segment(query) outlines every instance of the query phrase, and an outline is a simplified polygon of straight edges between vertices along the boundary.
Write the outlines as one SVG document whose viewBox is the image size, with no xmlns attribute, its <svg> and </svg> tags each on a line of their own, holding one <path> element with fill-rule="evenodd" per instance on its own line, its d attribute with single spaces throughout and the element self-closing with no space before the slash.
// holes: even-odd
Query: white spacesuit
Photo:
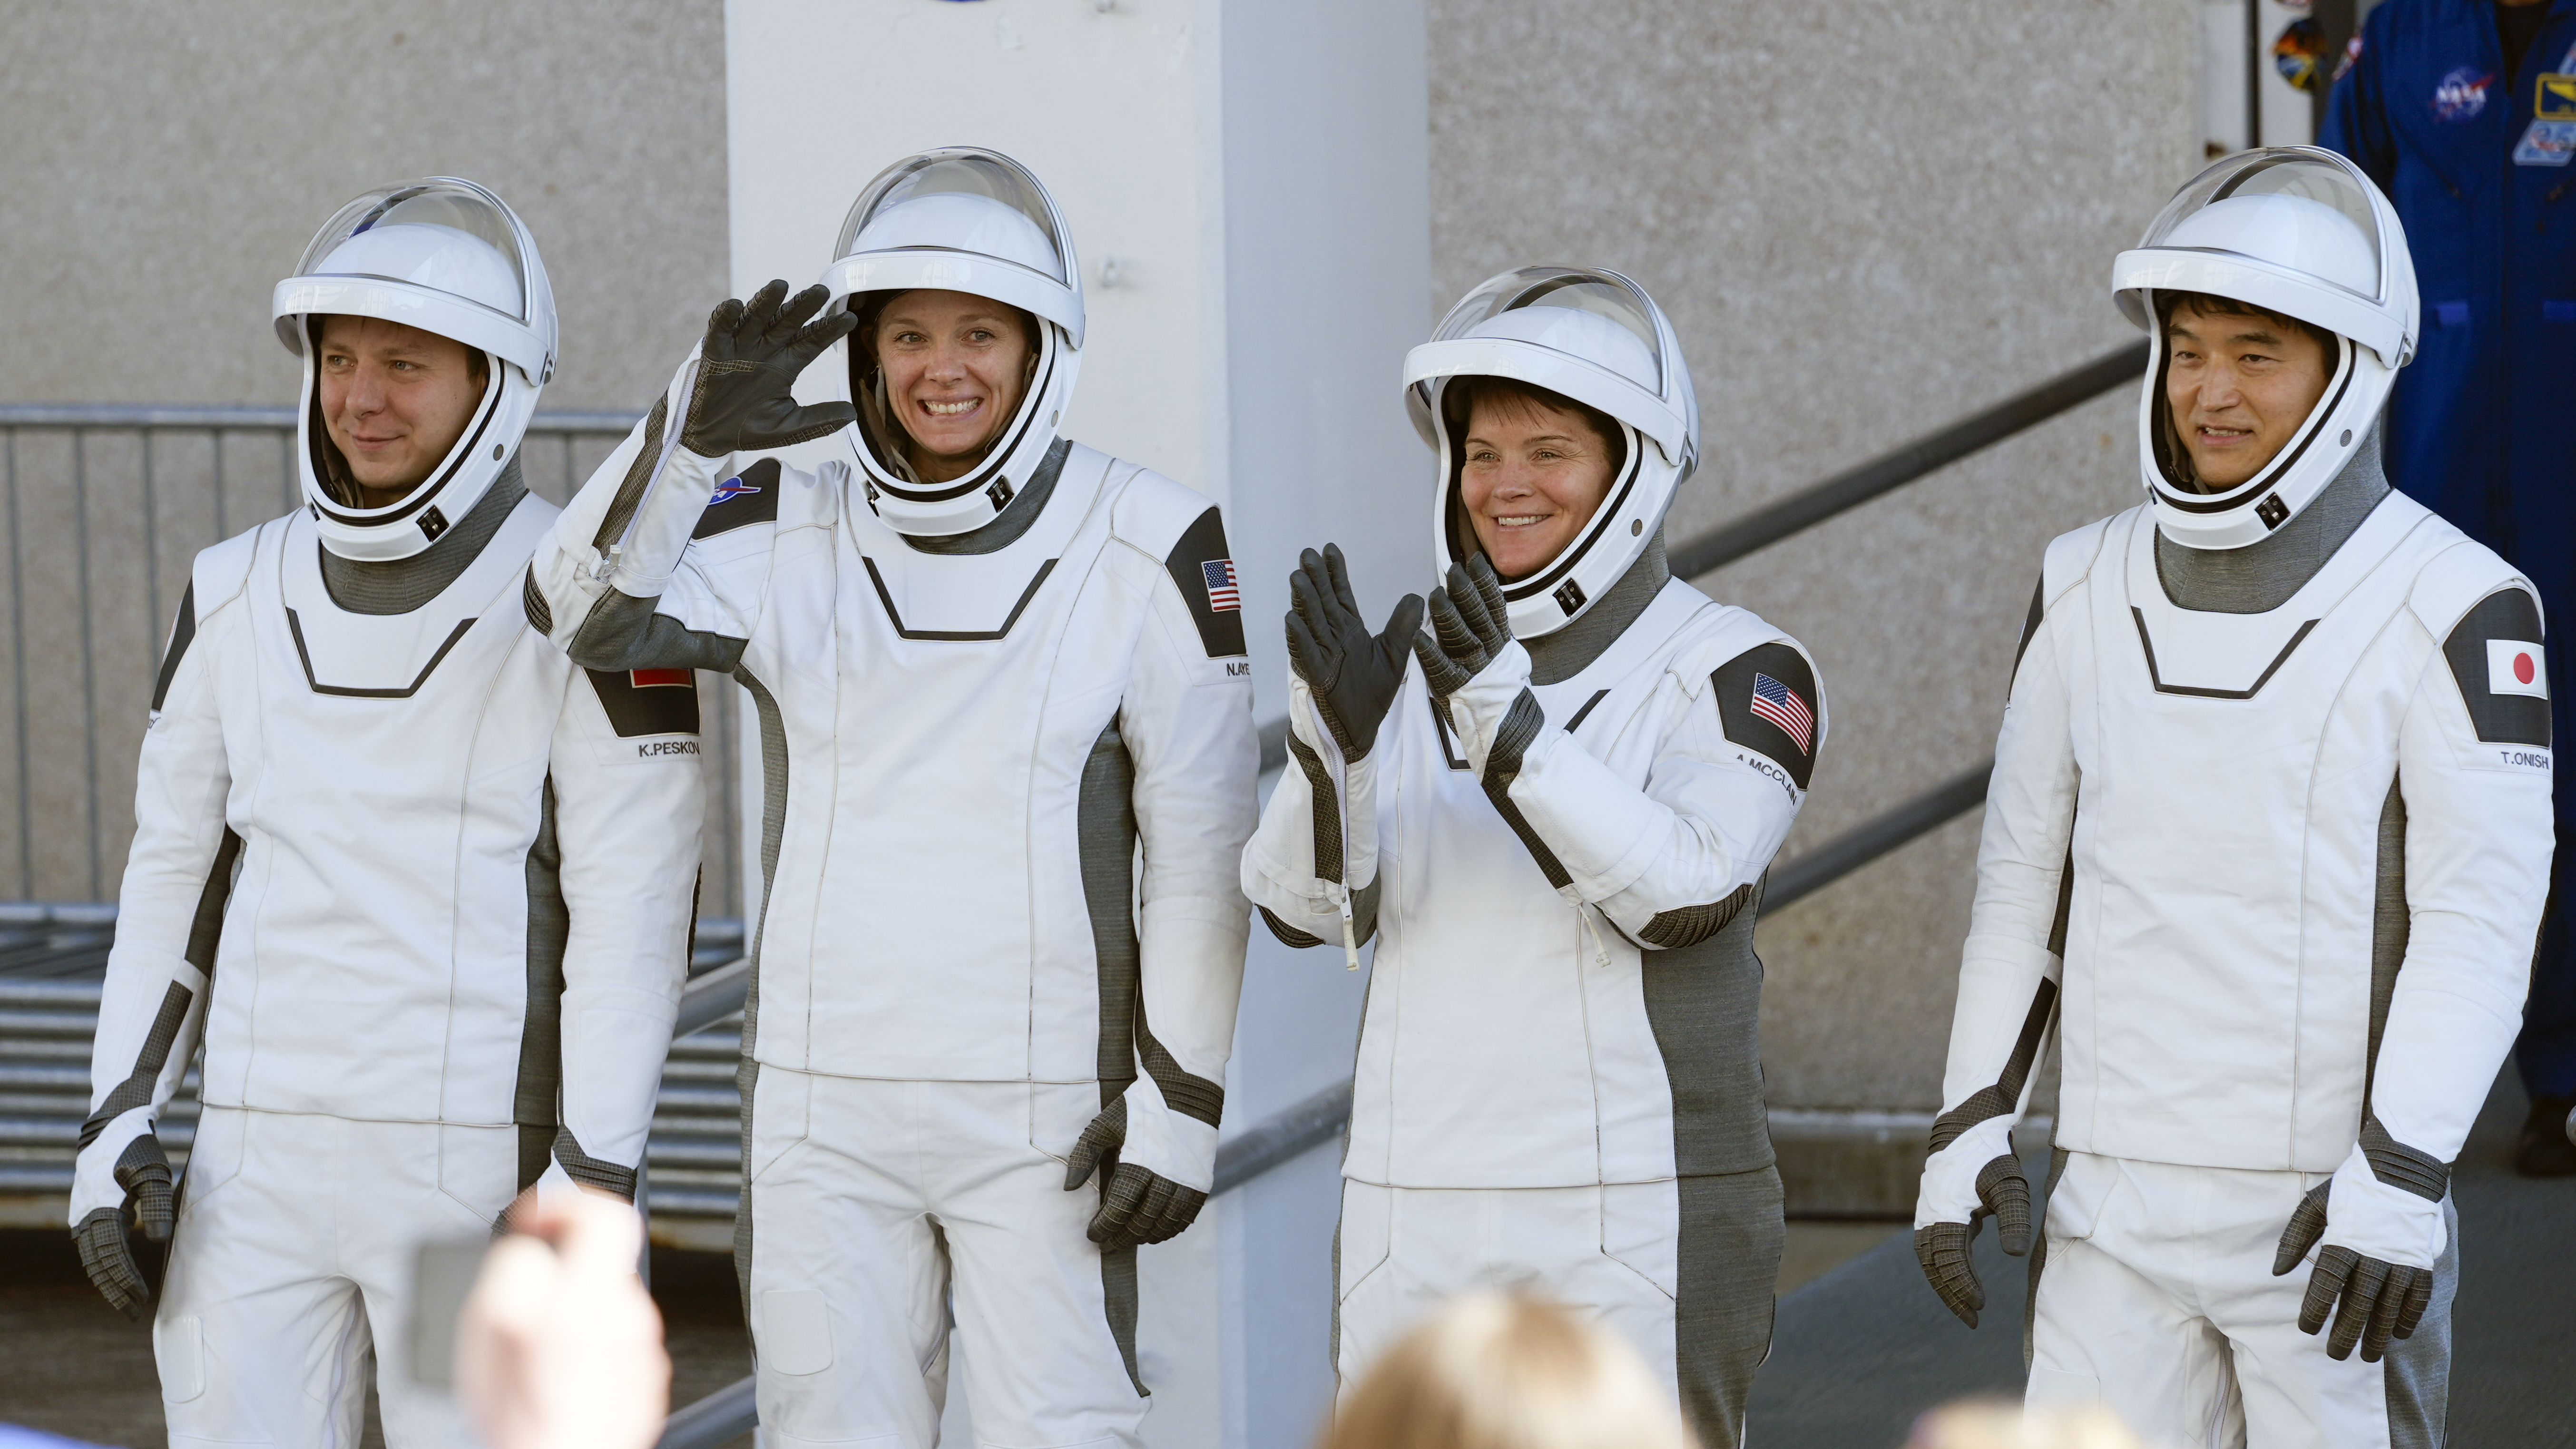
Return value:
<svg viewBox="0 0 2576 1449">
<path fill-rule="evenodd" d="M 471 1442 L 446 1393 L 416 1383 L 408 1350 L 415 1253 L 424 1240 L 484 1236 L 516 1194 L 543 1178 L 633 1195 L 686 960 L 703 807 L 693 679 L 584 673 L 527 625 L 520 600 L 526 560 L 557 511 L 520 486 L 514 453 L 554 354 L 552 302 L 532 240 L 503 202 L 472 183 L 433 178 L 363 195 L 326 224 L 273 301 L 279 337 L 304 358 L 299 460 L 307 506 L 199 554 L 156 685 L 94 1057 L 93 1112 L 82 1130 L 70 1219 L 94 1280 L 129 1315 L 149 1296 L 124 1236 L 129 1212 L 150 1236 L 168 1236 L 172 1192 L 154 1123 L 203 1037 L 203 1113 L 189 1158 L 153 1331 L 172 1443 L 355 1444 L 372 1346 L 388 1442 L 396 1446 Z M 488 381 L 461 438 L 426 481 L 393 506 L 362 508 L 322 417 L 316 356 L 330 314 L 402 321 L 479 349 Z"/>
<path fill-rule="evenodd" d="M 1257 750 L 1236 585 L 1217 507 L 1178 483 L 1056 435 L 1084 337 L 1079 268 L 1050 199 L 1017 163 L 989 152 L 950 149 L 914 157 L 879 175 L 853 207 L 825 282 L 781 308 L 784 283 L 722 308 L 662 403 L 574 501 L 532 575 L 531 598 L 571 656 L 596 668 L 693 665 L 731 670 L 757 703 L 767 776 L 756 975 L 745 1027 L 746 1168 L 736 1247 L 757 1354 L 764 1442 L 932 1444 L 946 1391 L 950 1293 L 979 1441 L 1031 1445 L 1135 1444 L 1147 1388 L 1135 1375 L 1136 1247 L 1180 1232 L 1209 1192 L 1249 914 L 1232 869 L 1254 821 Z M 787 384 L 864 309 L 921 291 L 996 300 L 1035 315 L 1022 395 L 963 477 L 933 482 L 916 470 L 868 336 L 850 340 L 851 406 L 794 407 Z M 836 433 L 849 451 L 812 471 L 733 455 Z"/>
<path fill-rule="evenodd" d="M 1601 1312 L 1651 1357 L 1709 1446 L 1737 1443 L 1752 1371 L 1766 1353 L 1784 1228 L 1761 1088 L 1757 1036 L 1760 966 L 1750 950 L 1762 878 L 1802 805 L 1827 721 L 1811 662 L 1797 643 L 1748 611 L 1714 603 L 1666 571 L 1660 528 L 1675 489 L 1697 461 L 1696 401 L 1670 325 L 1640 288 L 1611 272 L 1536 266 L 1498 276 L 1468 295 L 1406 364 L 1409 405 L 1441 472 L 1433 534 L 1450 583 L 1433 608 L 1444 646 L 1415 658 L 1418 606 L 1409 600 L 1381 640 L 1366 635 L 1337 564 L 1311 554 L 1292 590 L 1291 756 L 1243 862 L 1243 884 L 1277 935 L 1295 945 L 1378 940 L 1358 1051 L 1338 1251 L 1336 1366 L 1346 1386 L 1438 1299 L 1479 1286 L 1524 1284 Z M 1516 379 L 1607 414 L 1618 459 L 1604 501 L 1558 555 L 1510 584 L 1495 583 L 1461 503 L 1459 462 L 1467 420 L 1449 405 L 1454 380 L 1469 375 Z M 1385 681 L 1369 705 L 1333 704 L 1352 671 L 1377 669 Z"/>
<path fill-rule="evenodd" d="M 2028 1230 L 2028 1197 L 2008 1144 L 2055 1014 L 2064 1070 L 2033 1317 L 2032 1400 L 2098 1399 L 2155 1442 L 2408 1447 L 2442 1442 L 2455 1241 L 2446 1177 L 2516 1031 L 2552 856 L 2549 714 L 2535 592 L 2496 556 L 2386 484 L 2378 465 L 2378 415 L 2417 335 L 2417 301 L 2403 233 L 2387 201 L 2343 158 L 2304 147 L 2229 157 L 2188 184 L 2113 272 L 2121 307 L 2156 339 L 2139 418 L 2146 504 L 2057 539 L 2048 549 L 1999 739 L 1942 1101 L 1919 1198 L 1917 1247 L 1935 1287 L 1972 1326 L 1983 1298 L 1965 1259 L 1977 1220 L 1998 1213 L 2011 1249 Z M 2323 397 L 2267 465 L 2232 489 L 2197 489 L 2166 402 L 2163 293 L 2246 303 L 2330 332 Z"/>
</svg>

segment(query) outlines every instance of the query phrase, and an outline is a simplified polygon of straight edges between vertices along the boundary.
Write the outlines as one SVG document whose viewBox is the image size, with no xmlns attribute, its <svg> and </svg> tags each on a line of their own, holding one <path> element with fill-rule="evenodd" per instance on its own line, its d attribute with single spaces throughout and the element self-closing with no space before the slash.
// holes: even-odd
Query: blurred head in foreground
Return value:
<svg viewBox="0 0 2576 1449">
<path fill-rule="evenodd" d="M 1630 1345 L 1606 1327 L 1561 1306 L 1513 1295 L 1479 1294 L 1458 1300 L 1430 1317 L 1387 1353 L 1343 1401 L 1321 1449 L 1691 1449 L 1692 1441 L 1669 1392 Z"/>
<path fill-rule="evenodd" d="M 2024 1409 L 2016 1402 L 1993 1400 L 1955 1404 L 1929 1412 L 1916 1422 L 1904 1449 L 2141 1449 L 2140 1441 L 2112 1414 L 2103 1409 Z"/>
</svg>

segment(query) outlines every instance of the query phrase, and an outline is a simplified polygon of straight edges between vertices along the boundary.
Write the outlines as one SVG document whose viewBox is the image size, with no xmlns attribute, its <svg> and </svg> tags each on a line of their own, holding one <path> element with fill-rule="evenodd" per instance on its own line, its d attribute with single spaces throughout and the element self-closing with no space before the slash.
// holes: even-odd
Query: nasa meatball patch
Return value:
<svg viewBox="0 0 2576 1449">
<path fill-rule="evenodd" d="M 2529 747 L 2526 751 L 2506 751 L 2547 769 L 2552 723 L 2541 622 L 2534 599 L 2520 588 L 2506 588 L 2486 596 L 2456 625 L 2442 647 L 2479 740 L 2488 745 Z"/>
</svg>

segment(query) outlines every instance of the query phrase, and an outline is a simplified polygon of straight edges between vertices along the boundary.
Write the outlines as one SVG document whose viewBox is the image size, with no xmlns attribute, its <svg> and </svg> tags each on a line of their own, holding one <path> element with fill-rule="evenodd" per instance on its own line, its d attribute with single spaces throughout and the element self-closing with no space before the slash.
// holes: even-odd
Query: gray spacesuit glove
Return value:
<svg viewBox="0 0 2576 1449">
<path fill-rule="evenodd" d="M 2380 1361 L 2391 1341 L 2410 1337 L 2429 1308 L 2434 1288 L 2434 1264 L 2445 1245 L 2446 1229 L 2440 1205 L 2447 1192 L 2448 1166 L 2426 1153 L 2397 1142 L 2374 1120 L 2365 1122 L 2361 1140 L 2338 1172 L 2309 1192 L 2293 1211 L 2277 1247 L 2273 1275 L 2288 1275 L 2322 1241 L 2298 1320 L 2303 1333 L 2319 1334 L 2331 1312 L 2335 1322 L 2326 1344 L 2330 1357 L 2342 1361 L 2358 1346 L 2364 1363 Z"/>
<path fill-rule="evenodd" d="M 729 299 L 712 310 L 700 352 L 700 364 L 682 433 L 682 444 L 701 457 L 719 458 L 738 451 L 784 447 L 833 433 L 857 420 L 855 407 L 845 401 L 798 406 L 791 392 L 796 378 L 825 349 L 855 328 L 856 318 L 846 311 L 810 322 L 829 298 L 826 289 L 817 284 L 789 299 L 785 280 L 773 280 L 746 301 Z"/>
<path fill-rule="evenodd" d="M 1394 606 L 1385 631 L 1372 636 L 1359 609 L 1344 557 L 1336 545 L 1327 544 L 1322 554 L 1306 549 L 1290 578 L 1291 610 L 1285 621 L 1287 648 L 1292 667 L 1309 688 L 1343 758 L 1354 761 L 1366 757 L 1402 682 L 1408 647 L 1419 638 L 1426 603 L 1419 595 L 1407 595 Z"/>
<path fill-rule="evenodd" d="M 1444 586 L 1434 590 L 1427 609 L 1437 641 L 1416 634 L 1413 644 L 1430 689 L 1446 710 L 1468 763 L 1489 786 L 1516 776 L 1524 750 L 1541 734 L 1545 715 L 1529 689 L 1530 663 L 1526 650 L 1512 637 L 1500 581 L 1481 553 L 1450 569 Z"/>
<path fill-rule="evenodd" d="M 73 1230 L 75 1243 L 89 1278 L 110 1304 L 130 1319 L 136 1319 L 152 1295 L 129 1244 L 128 1231 L 138 1232 L 153 1243 L 167 1243 L 175 1224 L 176 1207 L 171 1168 L 157 1137 L 147 1133 L 132 1140 L 115 1165 L 114 1178 L 128 1193 L 122 1208 L 95 1208 Z"/>
<path fill-rule="evenodd" d="M 1207 1193 L 1180 1184 L 1137 1164 L 1118 1161 L 1127 1136 L 1127 1100 L 1123 1095 L 1095 1117 L 1078 1138 L 1069 1156 L 1064 1190 L 1075 1191 L 1098 1172 L 1102 1175 L 1101 1201 L 1087 1229 L 1087 1238 L 1105 1250 L 1165 1242 L 1190 1226 L 1206 1202 Z"/>
<path fill-rule="evenodd" d="M 2029 1185 L 2014 1157 L 2005 1155 L 1993 1158 L 1980 1171 L 1975 1184 L 1981 1206 L 1971 1212 L 1967 1222 L 1936 1222 L 1917 1229 L 1913 1240 L 1919 1262 L 1931 1286 L 1956 1316 L 1972 1329 L 1978 1325 L 1978 1314 L 1986 1300 L 1973 1268 L 1970 1249 L 1987 1215 L 1996 1218 L 2000 1243 L 2006 1253 L 2018 1257 L 2029 1252 L 2033 1228 Z"/>
</svg>

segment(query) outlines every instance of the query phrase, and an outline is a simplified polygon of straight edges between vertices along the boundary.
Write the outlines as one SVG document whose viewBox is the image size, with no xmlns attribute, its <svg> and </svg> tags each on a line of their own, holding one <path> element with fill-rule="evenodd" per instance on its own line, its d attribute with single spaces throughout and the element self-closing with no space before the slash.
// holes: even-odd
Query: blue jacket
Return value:
<svg viewBox="0 0 2576 1449">
<path fill-rule="evenodd" d="M 2320 143 L 2352 158 L 2391 198 L 2405 226 L 2423 303 L 2422 346 L 2397 383 L 2390 415 L 2388 469 L 2392 482 L 2521 568 L 2541 590 L 2562 682 L 2576 606 L 2576 163 L 2576 0 L 2549 0 L 2549 14 L 2515 76 L 2505 76 L 2493 0 L 2389 0 L 2369 14 L 2354 64 L 2332 91 Z M 2559 709 L 2557 746 L 2564 761 L 2572 709 Z M 2558 164 L 2519 164 L 2524 159 L 2554 156 Z"/>
</svg>

